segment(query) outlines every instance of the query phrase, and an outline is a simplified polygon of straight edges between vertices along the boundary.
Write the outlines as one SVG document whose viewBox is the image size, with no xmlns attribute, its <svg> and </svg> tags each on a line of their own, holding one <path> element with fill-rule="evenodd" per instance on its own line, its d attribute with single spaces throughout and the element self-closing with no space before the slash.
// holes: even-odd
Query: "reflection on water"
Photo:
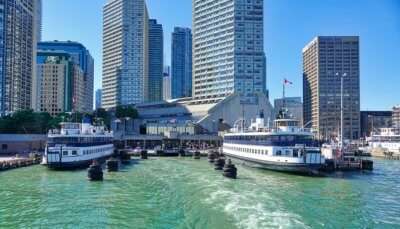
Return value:
<svg viewBox="0 0 400 229">
<path fill-rule="evenodd" d="M 400 162 L 376 160 L 374 172 L 366 174 L 358 173 L 346 174 L 342 177 L 309 177 L 284 174 L 245 167 L 238 165 L 239 180 L 230 180 L 225 178 L 204 160 L 198 161 L 190 159 L 168 158 L 157 158 L 127 166 L 119 173 L 105 173 L 105 181 L 99 183 L 86 181 L 86 171 L 60 172 L 50 171 L 43 167 L 38 166 L 0 173 L 0 228 L 9 227 L 78 228 L 235 228 L 321 228 L 400 227 Z"/>
</svg>

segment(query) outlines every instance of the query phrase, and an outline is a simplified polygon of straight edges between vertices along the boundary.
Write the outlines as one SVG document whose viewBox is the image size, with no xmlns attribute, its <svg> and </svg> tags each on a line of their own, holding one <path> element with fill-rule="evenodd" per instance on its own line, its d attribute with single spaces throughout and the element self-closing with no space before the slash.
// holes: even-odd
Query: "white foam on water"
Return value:
<svg viewBox="0 0 400 229">
<path fill-rule="evenodd" d="M 208 194 L 208 198 L 204 199 L 205 203 L 213 206 L 219 210 L 223 210 L 227 215 L 233 218 L 238 228 L 247 228 L 251 229 L 266 228 L 310 228 L 303 223 L 301 217 L 298 215 L 290 212 L 282 207 L 278 199 L 274 198 L 265 190 L 260 186 L 256 185 L 258 182 L 250 178 L 248 181 L 240 180 L 234 182 L 246 182 L 245 187 L 246 190 L 236 190 L 228 185 L 224 185 L 224 181 L 214 181 L 215 188 Z"/>
</svg>

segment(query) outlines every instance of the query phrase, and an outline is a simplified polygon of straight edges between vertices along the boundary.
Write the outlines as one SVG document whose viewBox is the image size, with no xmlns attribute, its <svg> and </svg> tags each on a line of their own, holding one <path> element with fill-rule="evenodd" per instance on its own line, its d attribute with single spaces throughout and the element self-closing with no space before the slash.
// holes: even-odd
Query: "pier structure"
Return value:
<svg viewBox="0 0 400 229">
<path fill-rule="evenodd" d="M 32 155 L 32 156 L 28 158 L 10 157 L 0 157 L 0 171 L 4 171 L 18 168 L 30 166 L 40 164 L 41 160 L 41 157 L 38 155 Z"/>
<path fill-rule="evenodd" d="M 195 149 L 203 150 L 210 149 L 214 149 L 220 147 L 222 144 L 222 137 L 215 135 L 178 135 L 172 136 L 150 135 L 126 135 L 121 138 L 114 140 L 114 144 L 119 148 L 132 149 L 140 148 L 141 149 L 154 149 L 171 150 L 188 149 L 186 150 Z"/>
</svg>

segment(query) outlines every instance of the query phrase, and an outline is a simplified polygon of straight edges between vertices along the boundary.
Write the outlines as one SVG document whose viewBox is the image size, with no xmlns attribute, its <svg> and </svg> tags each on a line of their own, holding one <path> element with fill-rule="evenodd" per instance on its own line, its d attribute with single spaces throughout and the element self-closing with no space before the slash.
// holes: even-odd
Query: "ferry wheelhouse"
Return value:
<svg viewBox="0 0 400 229">
<path fill-rule="evenodd" d="M 105 130 L 104 126 L 92 126 L 91 124 L 83 122 L 82 124 L 65 122 L 66 123 L 61 123 L 61 130 L 50 130 L 48 136 L 48 140 L 42 164 L 46 165 L 50 168 L 61 169 L 83 168 L 89 166 L 93 160 L 101 160 L 111 156 L 114 150 L 113 141 L 113 133 Z"/>
<path fill-rule="evenodd" d="M 310 129 L 299 128 L 299 121 L 288 118 L 282 118 L 275 120 L 273 128 L 264 128 L 264 119 L 261 114 L 251 125 L 249 129 L 235 127 L 232 132 L 224 135 L 223 152 L 226 156 L 238 159 L 261 168 L 272 170 L 295 173 L 308 174 L 310 175 L 317 174 L 319 169 L 325 164 L 325 159 L 321 154 L 319 144 L 314 138 L 314 136 Z"/>
</svg>

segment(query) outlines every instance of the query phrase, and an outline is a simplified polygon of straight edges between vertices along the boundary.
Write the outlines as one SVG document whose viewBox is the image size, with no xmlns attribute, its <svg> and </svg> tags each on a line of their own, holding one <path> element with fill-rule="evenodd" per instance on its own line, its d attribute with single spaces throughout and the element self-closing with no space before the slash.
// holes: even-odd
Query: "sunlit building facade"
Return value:
<svg viewBox="0 0 400 229">
<path fill-rule="evenodd" d="M 79 86 L 84 88 L 83 97 L 82 96 L 83 101 L 82 110 L 86 112 L 90 112 L 93 110 L 94 78 L 94 60 L 89 51 L 85 46 L 80 43 L 71 41 L 46 41 L 38 43 L 38 50 L 57 51 L 63 51 L 67 53 L 71 56 L 72 61 L 80 68 L 83 75 L 83 84 Z"/>
<path fill-rule="evenodd" d="M 42 112 L 46 112 L 53 116 L 55 116 L 61 113 L 74 111 L 75 112 L 84 112 L 85 101 L 84 78 L 83 72 L 79 65 L 76 64 L 70 54 L 64 51 L 52 51 L 38 50 L 37 59 L 36 73 L 38 81 L 36 90 L 37 92 L 37 96 L 35 100 L 37 104 L 37 111 Z"/>
<path fill-rule="evenodd" d="M 149 71 L 148 66 L 148 22 L 149 20 L 146 5 L 144 0 L 108 0 L 103 9 L 103 50 L 102 103 L 103 108 L 108 109 L 116 107 L 118 105 L 126 105 L 144 103 L 148 98 L 148 75 Z"/>
<path fill-rule="evenodd" d="M 311 127 L 317 131 L 319 138 L 327 140 L 338 138 L 341 131 L 341 78 L 343 75 L 344 81 L 343 95 L 344 113 L 344 139 L 358 139 L 360 136 L 360 70 L 359 47 L 359 37 L 355 36 L 318 36 L 311 41 L 303 50 L 303 83 L 304 123 L 307 127 Z"/>
<path fill-rule="evenodd" d="M 37 8 L 37 1 L 27 0 L 1 0 L 0 3 L 0 115 L 7 114 L 16 111 L 26 109 L 30 109 L 32 105 L 32 97 L 33 79 L 35 76 L 35 66 L 36 46 L 37 31 L 37 20 L 39 16 Z"/>
<path fill-rule="evenodd" d="M 258 93 L 267 93 L 266 88 L 266 60 L 264 50 L 264 39 L 263 24 L 264 14 L 263 10 L 264 0 L 193 0 L 193 97 L 196 103 L 214 103 L 219 101 L 234 93 L 240 94 L 243 103 L 256 103 L 256 98 Z"/>
</svg>

